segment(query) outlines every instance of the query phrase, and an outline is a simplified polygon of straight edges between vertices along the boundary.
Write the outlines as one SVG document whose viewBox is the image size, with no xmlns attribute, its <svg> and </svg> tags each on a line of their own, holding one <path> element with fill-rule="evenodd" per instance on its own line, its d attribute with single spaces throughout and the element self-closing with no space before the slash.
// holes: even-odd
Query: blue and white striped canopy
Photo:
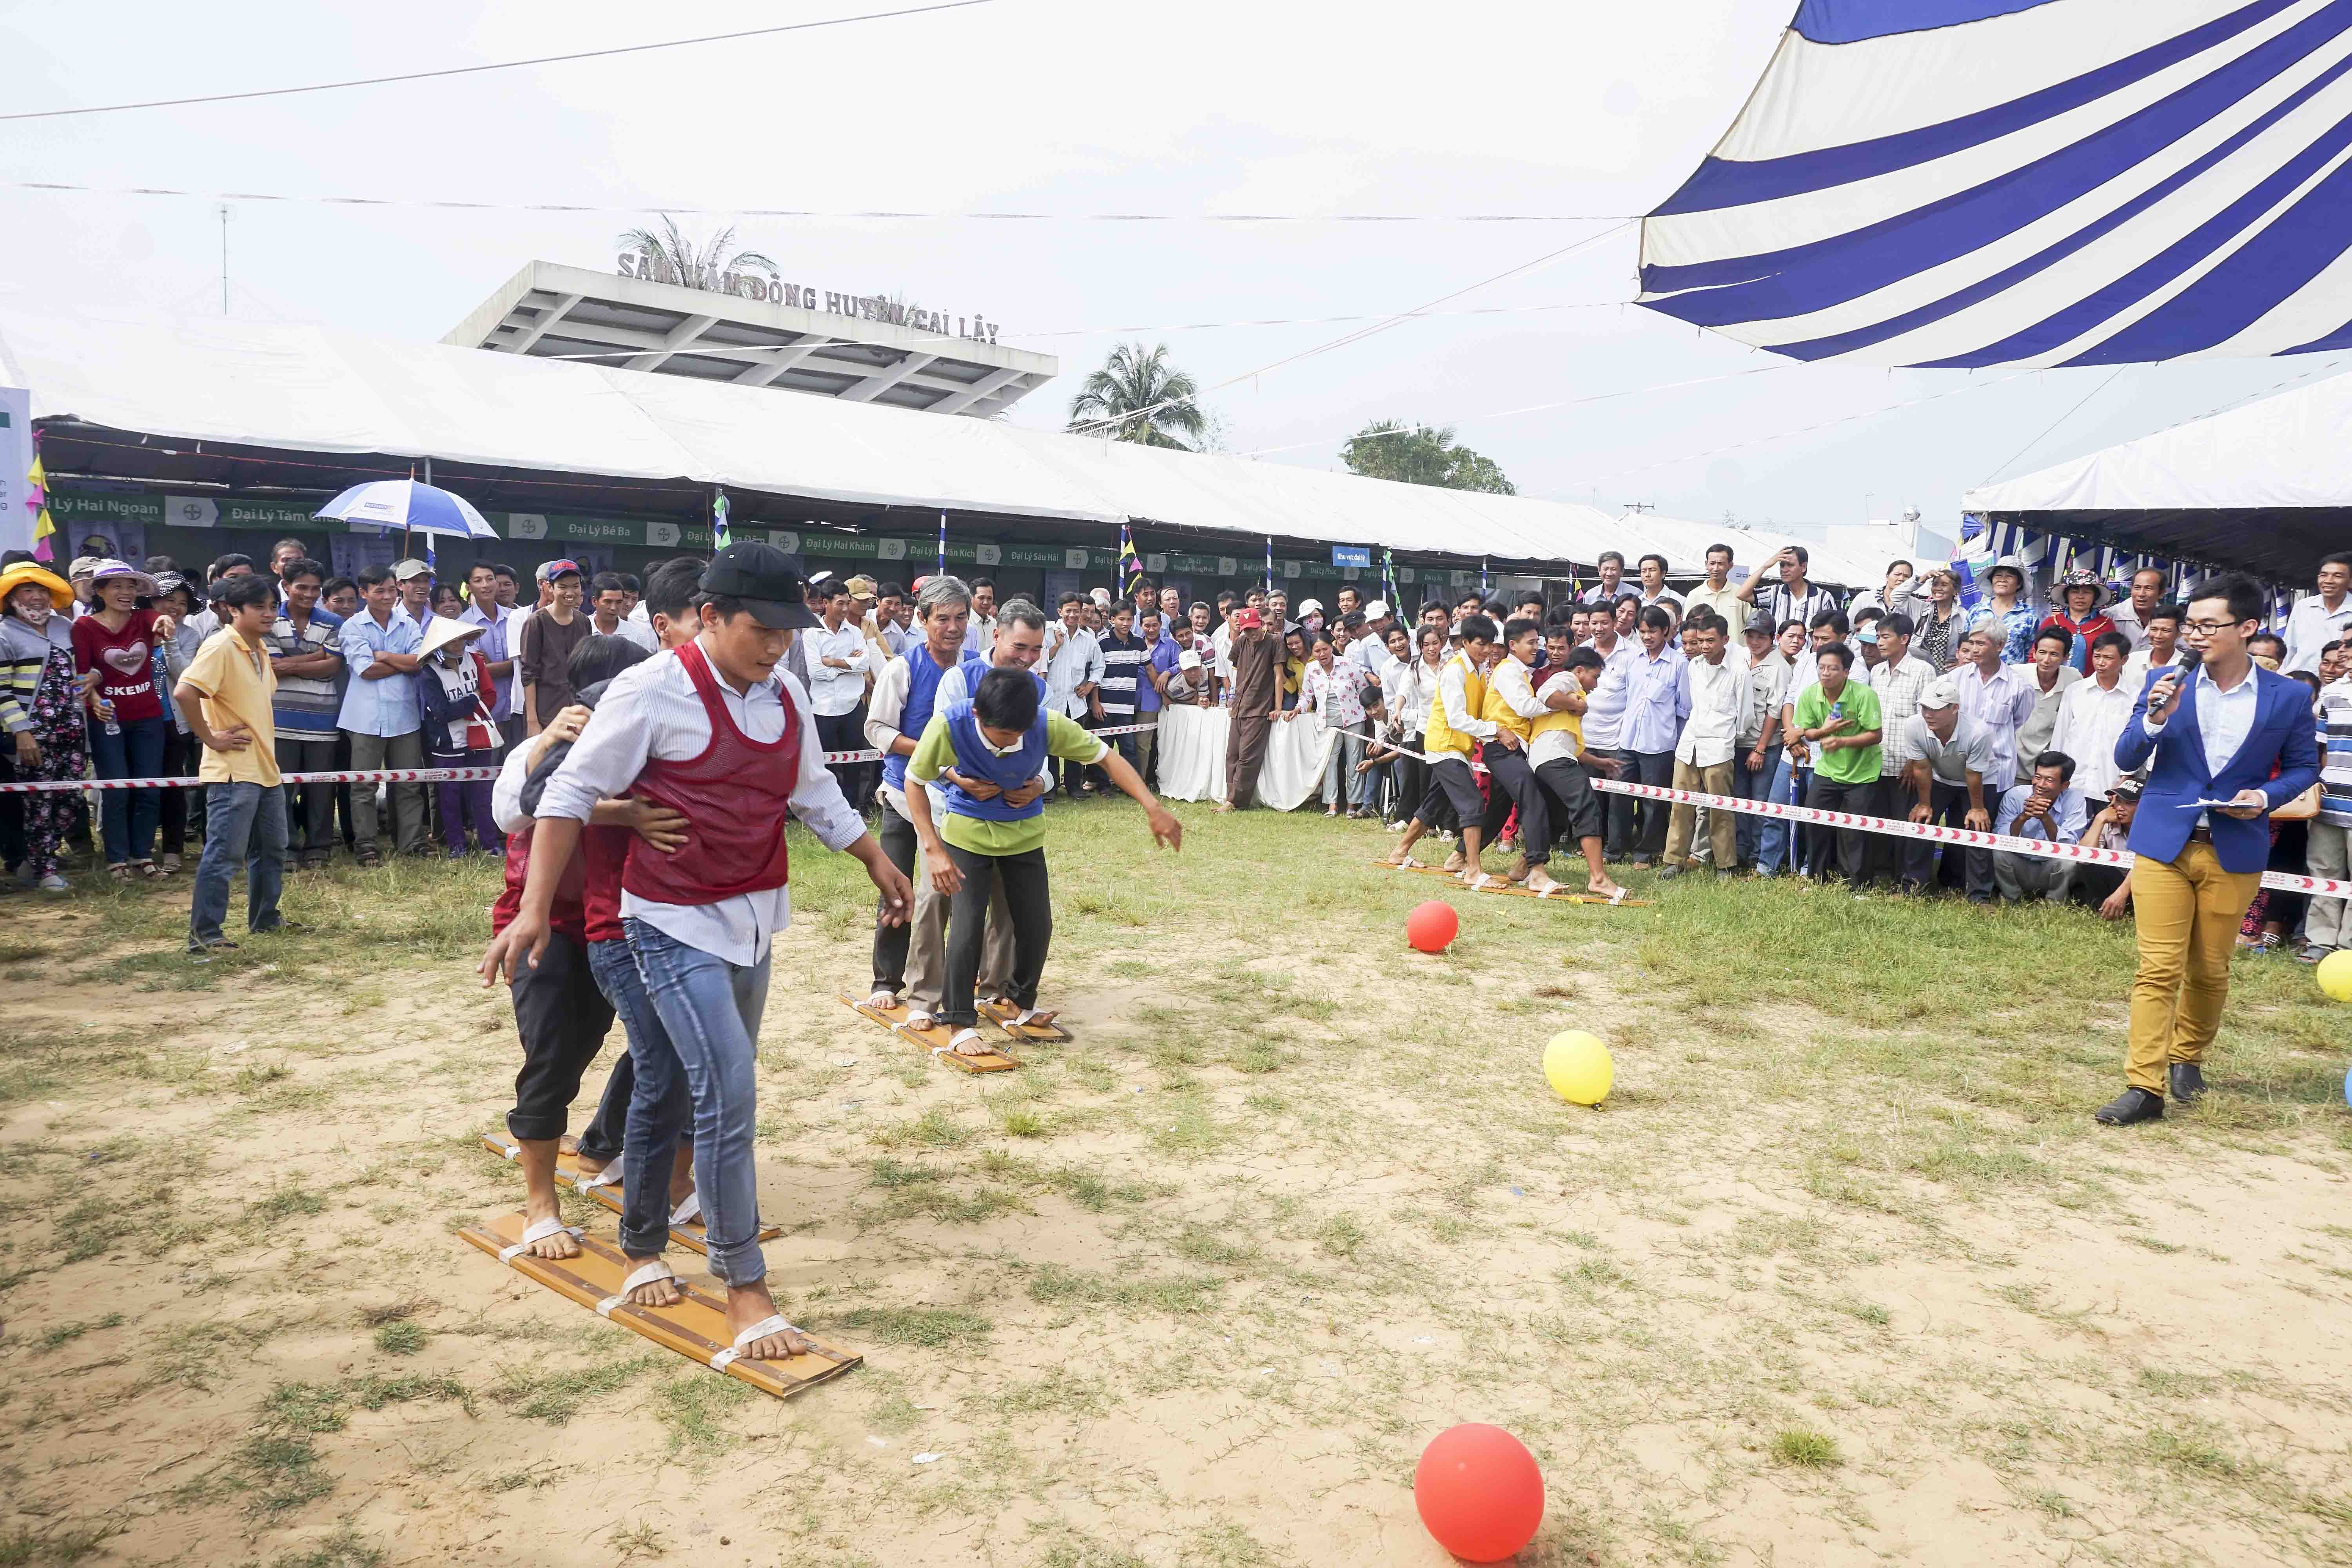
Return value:
<svg viewBox="0 0 2352 1568">
<path fill-rule="evenodd" d="M 2112 364 L 2197 356 L 2259 357 L 2352 347 L 2352 0 L 1804 0 L 1761 81 L 1706 162 L 1643 224 L 1641 304 L 1790 358 L 1936 367 Z"/>
</svg>

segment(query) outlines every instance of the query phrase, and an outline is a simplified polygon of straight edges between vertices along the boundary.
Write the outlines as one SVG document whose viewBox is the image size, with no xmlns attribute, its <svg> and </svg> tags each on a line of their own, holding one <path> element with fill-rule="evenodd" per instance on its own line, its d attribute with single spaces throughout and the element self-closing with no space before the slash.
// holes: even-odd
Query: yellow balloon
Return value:
<svg viewBox="0 0 2352 1568">
<path fill-rule="evenodd" d="M 2315 976 L 2324 994 L 2338 1002 L 2352 1002 L 2352 949 L 2342 949 L 2330 954 L 2316 966 Z"/>
<path fill-rule="evenodd" d="M 1578 1029 L 1554 1035 L 1545 1047 L 1542 1061 L 1544 1074 L 1553 1090 L 1569 1102 L 1595 1107 L 1606 1098 L 1613 1083 L 1613 1062 L 1606 1046 L 1595 1036 Z"/>
</svg>

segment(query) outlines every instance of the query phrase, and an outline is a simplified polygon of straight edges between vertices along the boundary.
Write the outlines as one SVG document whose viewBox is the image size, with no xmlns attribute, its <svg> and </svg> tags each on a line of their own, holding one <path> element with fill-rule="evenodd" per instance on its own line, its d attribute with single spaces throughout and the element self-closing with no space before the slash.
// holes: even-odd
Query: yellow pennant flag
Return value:
<svg viewBox="0 0 2352 1568">
<path fill-rule="evenodd" d="M 46 489 L 47 486 L 45 468 L 40 458 L 37 455 L 26 479 L 31 486 Z"/>
</svg>

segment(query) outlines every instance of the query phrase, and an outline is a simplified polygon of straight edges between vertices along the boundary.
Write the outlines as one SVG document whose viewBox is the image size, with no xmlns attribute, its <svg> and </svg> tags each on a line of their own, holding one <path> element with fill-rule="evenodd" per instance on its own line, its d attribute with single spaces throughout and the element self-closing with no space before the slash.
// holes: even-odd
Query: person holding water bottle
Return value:
<svg viewBox="0 0 2352 1568">
<path fill-rule="evenodd" d="M 171 640 L 177 628 L 176 618 L 146 606 L 159 590 L 154 577 L 119 560 L 105 559 L 91 568 L 93 610 L 72 624 L 71 634 L 77 670 L 83 681 L 83 700 L 91 716 L 90 747 L 100 780 L 160 777 L 169 724 L 154 679 L 152 654 L 158 644 Z M 167 874 L 151 858 L 161 812 L 161 794 L 155 788 L 101 792 L 101 831 L 109 877 L 121 883 L 135 875 L 152 880 Z"/>
<path fill-rule="evenodd" d="M 1816 650 L 1818 682 L 1800 694 L 1793 710 L 1796 732 L 1791 738 L 1814 749 L 1813 779 L 1805 805 L 1813 808 L 1870 816 L 1884 815 L 1880 790 L 1882 717 L 1876 692 L 1849 677 L 1853 655 L 1843 642 L 1828 642 Z M 1846 882 L 1857 889 L 1867 885 L 1868 837 L 1861 829 L 1838 827 L 1835 841 Z"/>
</svg>

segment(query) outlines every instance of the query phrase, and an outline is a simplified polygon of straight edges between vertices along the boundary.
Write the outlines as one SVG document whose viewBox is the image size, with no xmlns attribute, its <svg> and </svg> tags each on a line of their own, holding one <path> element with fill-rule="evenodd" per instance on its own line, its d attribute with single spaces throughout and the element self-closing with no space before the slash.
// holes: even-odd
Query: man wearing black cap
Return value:
<svg viewBox="0 0 2352 1568">
<path fill-rule="evenodd" d="M 554 890 L 597 801 L 629 794 L 681 813 L 688 822 L 687 844 L 667 854 L 633 842 L 622 879 L 621 919 L 654 1007 L 682 1060 L 692 1089 L 695 1173 L 712 1272 L 726 1284 L 735 1355 L 780 1360 L 803 1352 L 807 1337 L 778 1315 L 765 1280 L 752 1154 L 756 1114 L 753 1058 L 768 986 L 772 937 L 790 921 L 785 822 L 795 815 L 826 847 L 857 858 L 883 897 L 885 921 L 904 921 L 912 900 L 908 877 L 892 865 L 825 767 L 806 689 L 780 667 L 796 633 L 815 623 L 788 556 L 763 542 L 742 542 L 721 551 L 704 573 L 698 610 L 701 631 L 690 643 L 624 671 L 604 692 L 597 717 L 547 786 L 537 815 L 530 866 L 520 912 L 492 942 L 480 969 L 488 982 L 544 949 Z M 655 1146 L 667 1147 L 676 1134 L 664 1129 Z"/>
</svg>

